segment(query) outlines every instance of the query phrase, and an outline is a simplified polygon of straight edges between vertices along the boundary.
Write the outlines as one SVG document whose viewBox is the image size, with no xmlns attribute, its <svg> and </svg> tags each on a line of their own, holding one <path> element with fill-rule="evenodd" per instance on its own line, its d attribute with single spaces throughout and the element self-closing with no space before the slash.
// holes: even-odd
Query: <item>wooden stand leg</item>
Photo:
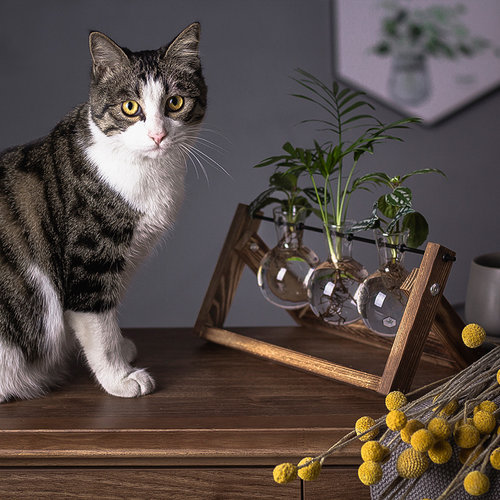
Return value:
<svg viewBox="0 0 500 500">
<path fill-rule="evenodd" d="M 201 336 L 206 328 L 210 326 L 222 327 L 231 305 L 245 265 L 236 251 L 235 247 L 243 235 L 256 233 L 260 224 L 260 220 L 250 218 L 248 214 L 248 207 L 240 203 L 237 208 L 231 225 L 218 260 L 217 264 L 198 316 L 194 329 L 195 333 Z"/>
<path fill-rule="evenodd" d="M 380 392 L 387 393 L 396 388 L 404 392 L 409 389 L 420 360 L 426 339 L 434 320 L 452 264 L 453 252 L 435 243 L 428 243 L 404 313 L 386 365 L 380 382 Z"/>
</svg>

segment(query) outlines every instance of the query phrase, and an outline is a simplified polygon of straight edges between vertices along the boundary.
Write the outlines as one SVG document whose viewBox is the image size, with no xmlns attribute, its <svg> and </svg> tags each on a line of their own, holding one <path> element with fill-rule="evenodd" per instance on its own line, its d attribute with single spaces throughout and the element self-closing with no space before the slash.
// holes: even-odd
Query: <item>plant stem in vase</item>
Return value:
<svg viewBox="0 0 500 500">
<path fill-rule="evenodd" d="M 350 223 L 346 221 L 344 225 L 331 225 L 325 228 L 325 232 L 329 254 L 328 259 L 317 267 L 311 275 L 308 282 L 307 289 L 310 307 L 315 314 L 324 321 L 330 324 L 337 325 L 349 324 L 359 319 L 359 314 L 355 298 L 356 292 L 359 286 L 368 275 L 366 269 L 352 257 L 352 242 L 347 237 L 350 230 Z"/>
</svg>

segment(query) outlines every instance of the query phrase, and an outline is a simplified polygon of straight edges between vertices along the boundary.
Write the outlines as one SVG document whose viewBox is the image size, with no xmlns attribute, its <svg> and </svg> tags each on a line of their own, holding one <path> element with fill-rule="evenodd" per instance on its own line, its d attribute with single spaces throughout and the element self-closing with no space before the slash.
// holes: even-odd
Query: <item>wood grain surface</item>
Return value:
<svg viewBox="0 0 500 500">
<path fill-rule="evenodd" d="M 48 470 L 39 469 L 29 471 L 21 469 L 0 470 L 0 493 L 3 499 L 10 498 L 18 500 L 49 499 L 66 499 L 71 498 L 109 500 L 203 500 L 208 499 L 225 500 L 247 500 L 251 499 L 274 500 L 297 500 L 301 498 L 299 481 L 284 486 L 269 481 L 269 472 L 262 468 L 232 468 L 201 468 L 184 469 L 180 468 L 154 469 L 70 469 Z M 359 482 L 355 468 L 338 467 L 338 468 L 327 467 L 321 472 L 324 480 L 304 484 L 304 498 L 308 500 L 323 499 L 336 500 L 354 498 L 361 500 L 370 499 L 369 490 Z M 31 487 L 36 481 L 36 493 Z"/>
<path fill-rule="evenodd" d="M 318 455 L 352 429 L 357 418 L 365 414 L 376 418 L 384 413 L 384 398 L 376 393 L 306 373 L 200 339 L 189 329 L 137 329 L 124 332 L 137 343 L 139 353 L 138 366 L 148 367 L 159 387 L 153 394 L 137 399 L 116 398 L 105 393 L 96 386 L 85 366 L 79 366 L 62 387 L 39 399 L 27 401 L 15 401 L 0 405 L 0 498 L 29 498 L 29 491 L 39 491 L 32 498 L 58 497 L 55 490 L 76 492 L 74 498 L 157 498 L 144 493 L 151 483 L 150 491 L 160 491 L 167 476 L 173 492 L 186 491 L 185 496 L 164 496 L 159 498 L 298 498 L 298 482 L 290 489 L 277 489 L 272 480 L 272 467 L 283 461 L 296 461 L 307 455 Z M 384 351 L 299 327 L 276 328 L 232 328 L 242 334 L 316 356 L 333 357 L 346 366 L 381 374 L 387 357 Z M 325 462 L 327 469 L 318 483 L 307 485 L 306 490 L 322 492 L 306 498 L 368 498 L 368 490 L 354 479 L 359 459 L 359 443 L 355 443 Z M 418 386 L 451 374 L 449 369 L 422 362 L 414 382 Z M 337 477 L 343 480 L 354 496 L 337 496 Z M 129 496 L 121 494 L 120 485 L 132 483 Z M 102 484 L 101 497 L 92 496 L 100 480 Z M 132 477 L 128 469 L 141 471 Z M 196 496 L 198 491 L 207 491 L 205 496 Z"/>
</svg>

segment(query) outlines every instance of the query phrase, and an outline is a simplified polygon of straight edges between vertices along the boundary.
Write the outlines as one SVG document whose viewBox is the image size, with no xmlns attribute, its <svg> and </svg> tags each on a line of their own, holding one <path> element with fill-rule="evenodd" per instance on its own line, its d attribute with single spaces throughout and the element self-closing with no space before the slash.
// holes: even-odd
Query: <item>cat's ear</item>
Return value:
<svg viewBox="0 0 500 500">
<path fill-rule="evenodd" d="M 102 33 L 94 31 L 89 34 L 89 46 L 93 64 L 93 74 L 97 77 L 102 76 L 105 72 L 109 71 L 113 72 L 117 68 L 122 67 L 129 64 L 129 60 L 125 52 L 114 42 L 108 37 Z"/>
<path fill-rule="evenodd" d="M 199 52 L 198 52 L 200 33 L 200 23 L 195 22 L 183 30 L 170 44 L 166 49 L 164 57 L 165 59 L 170 58 L 178 58 L 192 64 L 199 65 Z"/>
</svg>

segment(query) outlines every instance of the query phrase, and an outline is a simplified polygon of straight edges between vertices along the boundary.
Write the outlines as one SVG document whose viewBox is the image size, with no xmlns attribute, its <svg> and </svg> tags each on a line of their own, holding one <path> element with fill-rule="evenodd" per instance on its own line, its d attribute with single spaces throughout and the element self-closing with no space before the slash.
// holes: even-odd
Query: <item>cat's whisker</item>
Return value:
<svg viewBox="0 0 500 500">
<path fill-rule="evenodd" d="M 189 135 L 184 135 L 183 137 L 189 140 L 192 140 L 196 142 L 202 142 L 204 146 L 208 147 L 216 151 L 226 153 L 227 151 L 226 149 L 214 142 L 209 140 L 202 137 L 191 136 Z"/>
<path fill-rule="evenodd" d="M 205 132 L 214 134 L 223 139 L 228 143 L 231 144 L 231 142 L 228 137 L 224 135 L 224 133 L 218 130 L 210 128 L 203 124 L 202 124 L 199 129 L 199 133 L 201 134 L 205 133 Z"/>
<path fill-rule="evenodd" d="M 179 145 L 181 149 L 181 150 L 185 152 L 193 165 L 195 169 L 197 175 L 197 179 L 199 179 L 198 169 L 197 169 L 196 164 L 197 162 L 201 169 L 206 179 L 208 185 L 210 183 L 208 175 L 204 166 L 201 161 L 195 153 L 195 152 L 190 150 L 186 145 L 181 144 Z"/>
<path fill-rule="evenodd" d="M 190 162 L 192 163 L 194 167 L 197 180 L 201 179 L 200 178 L 200 177 L 197 166 L 196 165 L 190 156 L 190 155 L 185 152 L 182 148 L 183 147 L 179 147 L 179 151 L 186 165 Z"/>
<path fill-rule="evenodd" d="M 213 165 L 221 171 L 230 177 L 232 177 L 229 173 L 222 165 L 207 154 L 195 146 L 191 144 L 190 149 L 190 150 L 197 153 L 197 155 L 201 155 L 201 157 L 207 160 Z"/>
</svg>

